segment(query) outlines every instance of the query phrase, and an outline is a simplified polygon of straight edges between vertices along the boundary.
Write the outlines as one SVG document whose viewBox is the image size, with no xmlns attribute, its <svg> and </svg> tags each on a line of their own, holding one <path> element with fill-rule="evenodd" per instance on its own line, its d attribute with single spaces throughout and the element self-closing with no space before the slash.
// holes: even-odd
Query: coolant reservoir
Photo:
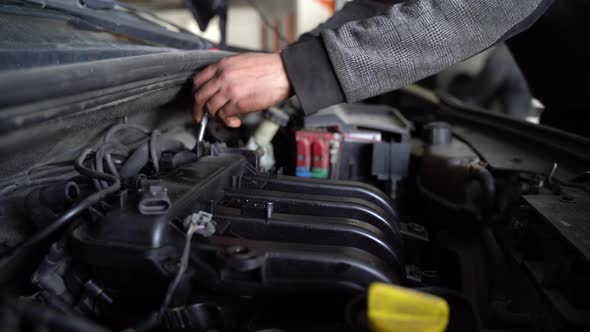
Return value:
<svg viewBox="0 0 590 332">
<path fill-rule="evenodd" d="M 250 138 L 246 147 L 252 150 L 262 149 L 262 154 L 260 160 L 260 166 L 264 171 L 268 171 L 274 167 L 275 163 L 274 153 L 272 143 L 271 143 L 273 139 L 280 127 L 286 125 L 290 117 L 282 110 L 276 107 L 270 107 L 264 114 L 264 120 L 260 123 L 253 136 Z"/>
</svg>

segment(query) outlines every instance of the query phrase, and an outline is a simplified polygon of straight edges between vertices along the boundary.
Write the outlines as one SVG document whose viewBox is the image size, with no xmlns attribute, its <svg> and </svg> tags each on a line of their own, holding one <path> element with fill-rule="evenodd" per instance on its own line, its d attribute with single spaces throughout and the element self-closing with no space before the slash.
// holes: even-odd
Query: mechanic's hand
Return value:
<svg viewBox="0 0 590 332">
<path fill-rule="evenodd" d="M 280 54 L 245 53 L 240 55 L 223 58 L 217 63 L 207 67 L 196 75 L 193 80 L 194 86 L 193 90 L 195 101 L 193 114 L 196 122 L 200 122 L 205 112 L 209 112 L 211 118 L 216 117 L 230 127 L 239 127 L 241 122 L 237 115 L 263 110 L 289 98 L 291 94 L 291 87 Z"/>
</svg>

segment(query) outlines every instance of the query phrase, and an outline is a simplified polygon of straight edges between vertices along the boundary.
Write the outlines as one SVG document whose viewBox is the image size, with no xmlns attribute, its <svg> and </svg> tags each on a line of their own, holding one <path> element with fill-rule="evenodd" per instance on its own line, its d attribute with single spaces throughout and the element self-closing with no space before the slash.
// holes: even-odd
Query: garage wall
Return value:
<svg viewBox="0 0 590 332">
<path fill-rule="evenodd" d="M 339 2 L 327 0 L 253 0 L 265 14 L 271 24 L 278 29 L 289 42 L 295 41 L 301 34 L 313 29 L 332 15 L 334 6 Z M 228 43 L 233 46 L 243 47 L 248 49 L 274 51 L 285 46 L 285 42 L 278 40 L 275 35 L 274 28 L 270 28 L 264 25 L 257 11 L 245 1 L 233 1 L 228 14 Z M 172 22 L 208 39 L 217 42 L 221 39 L 218 27 L 218 19 L 214 18 L 205 32 L 201 32 L 189 11 L 180 9 L 161 9 L 156 12 L 159 16 Z"/>
<path fill-rule="evenodd" d="M 329 18 L 332 14 L 332 10 L 327 6 L 325 2 L 317 0 L 297 0 L 296 5 L 296 17 L 297 31 L 298 35 L 314 29 L 321 23 Z"/>
<path fill-rule="evenodd" d="M 232 6 L 229 11 L 228 16 L 228 43 L 235 46 L 252 49 L 260 49 L 261 42 L 260 31 L 261 21 L 256 11 L 250 7 L 246 6 Z M 189 11 L 182 9 L 174 9 L 170 10 L 162 10 L 158 12 L 158 15 L 210 40 L 217 42 L 221 39 L 218 27 L 219 21 L 217 17 L 213 19 L 204 33 L 200 31 L 195 20 Z"/>
</svg>

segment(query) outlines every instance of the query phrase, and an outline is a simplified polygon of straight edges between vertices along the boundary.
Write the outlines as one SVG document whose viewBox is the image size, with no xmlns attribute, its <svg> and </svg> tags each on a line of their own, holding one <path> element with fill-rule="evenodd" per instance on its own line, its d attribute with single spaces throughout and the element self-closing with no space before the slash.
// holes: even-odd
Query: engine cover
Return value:
<svg viewBox="0 0 590 332">
<path fill-rule="evenodd" d="M 191 256 L 192 280 L 209 291 L 235 295 L 284 294 L 299 292 L 359 292 L 373 282 L 401 283 L 404 279 L 400 225 L 389 198 L 373 187 L 360 183 L 262 175 L 244 155 L 236 152 L 205 156 L 190 164 L 184 165 L 157 179 L 143 179 L 137 189 L 121 194 L 118 206 L 95 222 L 82 224 L 71 232 L 70 242 L 74 260 L 91 264 L 100 281 L 108 288 L 138 289 L 154 281 L 169 278 L 174 272 L 173 262 L 177 262 L 184 242 L 184 232 L 180 222 L 198 211 L 211 212 L 215 230 L 211 236 L 194 236 L 192 243 Z"/>
</svg>

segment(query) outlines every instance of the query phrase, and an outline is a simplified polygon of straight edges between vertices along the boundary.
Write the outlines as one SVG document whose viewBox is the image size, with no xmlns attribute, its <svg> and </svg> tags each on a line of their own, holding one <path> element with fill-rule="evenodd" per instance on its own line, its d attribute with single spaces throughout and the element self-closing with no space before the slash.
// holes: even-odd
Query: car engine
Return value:
<svg viewBox="0 0 590 332">
<path fill-rule="evenodd" d="M 433 331 L 584 331 L 589 329 L 587 296 L 590 273 L 586 224 L 588 219 L 590 144 L 580 138 L 469 108 L 450 97 L 433 95 L 416 88 L 357 104 L 333 106 L 305 118 L 295 100 L 244 118 L 241 129 L 228 129 L 213 121 L 205 128 L 195 127 L 187 113 L 187 91 L 178 89 L 187 81 L 185 73 L 169 78 L 172 84 L 148 95 L 138 94 L 136 85 L 128 89 L 143 98 L 124 97 L 124 88 L 113 94 L 84 95 L 79 101 L 68 95 L 50 104 L 44 91 L 39 90 L 39 101 L 20 107 L 16 101 L 0 101 L 0 150 L 5 157 L 0 162 L 0 284 L 3 290 L 0 306 L 0 331 L 10 331 L 409 331 L 419 324 L 437 324 Z M 178 61 L 184 71 L 198 66 Z M 87 113 L 88 99 L 99 105 Z M 36 108 L 52 111 L 38 115 Z"/>
<path fill-rule="evenodd" d="M 303 325 L 321 309 L 323 320 L 329 320 L 324 308 L 331 307 L 336 322 L 343 305 L 349 303 L 373 282 L 401 284 L 405 279 L 403 236 L 413 233 L 401 223 L 390 198 L 374 187 L 363 183 L 294 177 L 260 172 L 257 151 L 229 148 L 225 144 L 201 142 L 188 150 L 179 137 L 148 130 L 137 125 L 123 124 L 112 127 L 96 150 L 86 149 L 76 161 L 75 168 L 80 175 L 70 180 L 33 190 L 25 199 L 30 219 L 43 231 L 28 239 L 3 259 L 5 263 L 19 256 L 19 250 L 53 237 L 68 223 L 72 224 L 51 247 L 30 279 L 39 290 L 31 299 L 65 311 L 79 313 L 120 329 L 139 324 L 139 330 L 157 322 L 165 330 L 203 331 L 212 329 L 231 330 L 245 326 L 258 331 L 300 320 Z M 115 137 L 122 132 L 135 132 L 146 137 L 130 144 L 123 144 Z M 159 310 L 150 315 L 145 315 L 159 306 Z"/>
</svg>

